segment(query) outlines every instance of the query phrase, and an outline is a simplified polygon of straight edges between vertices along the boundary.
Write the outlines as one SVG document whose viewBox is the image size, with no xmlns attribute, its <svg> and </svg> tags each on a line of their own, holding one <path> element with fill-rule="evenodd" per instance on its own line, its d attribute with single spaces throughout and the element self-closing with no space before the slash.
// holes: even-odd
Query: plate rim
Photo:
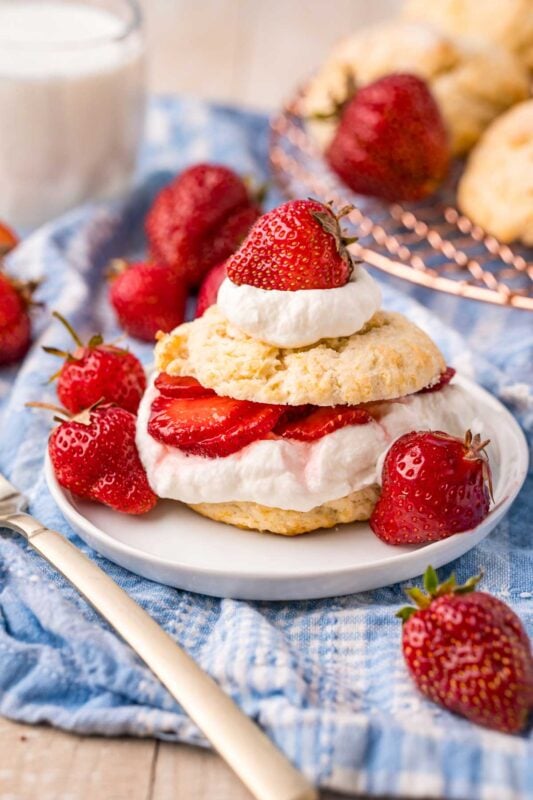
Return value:
<svg viewBox="0 0 533 800">
<path fill-rule="evenodd" d="M 295 573 L 293 567 L 288 571 L 277 571 L 275 575 L 234 568 L 222 569 L 218 567 L 199 566 L 180 561 L 170 561 L 161 556 L 146 552 L 113 538 L 80 512 L 71 498 L 71 493 L 61 487 L 56 478 L 47 448 L 44 465 L 46 482 L 53 499 L 68 524 L 88 532 L 92 539 L 100 543 L 107 549 L 108 545 L 126 557 L 158 567 L 170 567 L 192 578 L 199 576 L 227 581 L 254 580 L 278 582 L 289 580 L 318 580 L 325 577 L 347 577 L 355 571 L 353 564 L 330 571 Z M 447 550 L 451 543 L 461 538 L 473 536 L 480 528 L 492 522 L 491 531 L 512 505 L 523 485 L 527 476 L 529 461 L 529 451 L 525 434 L 516 419 L 500 400 L 470 378 L 457 374 L 455 380 L 469 392 L 479 393 L 485 401 L 496 406 L 505 417 L 516 437 L 519 456 L 517 463 L 517 476 L 509 491 L 490 511 L 488 516 L 475 528 L 426 545 L 413 546 L 375 561 L 358 565 L 357 570 L 359 574 L 364 575 L 381 567 L 391 568 L 398 564 L 408 566 L 411 559 L 415 560 L 421 550 L 428 550 L 435 561 L 441 552 Z M 205 519 L 206 524 L 224 524 Z M 237 531 L 243 536 L 250 532 Z M 99 552 L 97 548 L 90 544 L 91 549 Z M 336 529 L 332 529 L 330 535 L 334 535 Z M 306 540 L 304 535 L 296 539 Z M 125 568 L 135 572 L 130 567 Z M 76 530 L 77 535 L 83 536 Z"/>
</svg>

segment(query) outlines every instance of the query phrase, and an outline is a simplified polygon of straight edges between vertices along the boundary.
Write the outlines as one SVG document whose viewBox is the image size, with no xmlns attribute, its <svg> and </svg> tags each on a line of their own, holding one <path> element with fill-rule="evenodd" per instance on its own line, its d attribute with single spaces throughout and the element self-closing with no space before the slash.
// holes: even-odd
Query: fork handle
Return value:
<svg viewBox="0 0 533 800">
<path fill-rule="evenodd" d="M 61 535 L 44 527 L 28 514 L 13 514 L 1 522 L 24 536 L 35 550 L 62 574 L 133 649 L 166 687 L 219 753 L 258 800 L 317 800 L 317 793 L 304 777 L 222 690 L 126 592 L 122 589 L 103 571 Z"/>
</svg>

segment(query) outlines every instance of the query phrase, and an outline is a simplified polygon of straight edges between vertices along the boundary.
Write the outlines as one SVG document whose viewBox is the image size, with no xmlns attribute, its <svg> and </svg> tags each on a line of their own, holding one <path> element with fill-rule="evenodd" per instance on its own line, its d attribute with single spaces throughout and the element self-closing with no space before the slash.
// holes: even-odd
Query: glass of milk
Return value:
<svg viewBox="0 0 533 800">
<path fill-rule="evenodd" d="M 134 0 L 0 0 L 0 220 L 20 229 L 32 228 L 87 200 L 115 196 L 125 191 L 131 178 L 142 133 L 144 112 L 143 69 L 144 45 L 140 12 Z"/>
</svg>

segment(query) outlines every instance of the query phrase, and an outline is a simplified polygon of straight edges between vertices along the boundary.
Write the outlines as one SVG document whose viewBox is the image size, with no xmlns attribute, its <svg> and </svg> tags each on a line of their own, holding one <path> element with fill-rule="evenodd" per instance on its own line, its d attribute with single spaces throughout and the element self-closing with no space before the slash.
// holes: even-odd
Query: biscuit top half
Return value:
<svg viewBox="0 0 533 800">
<path fill-rule="evenodd" d="M 444 358 L 429 336 L 399 313 L 378 310 L 357 333 L 349 336 L 322 340 L 309 346 L 290 349 L 279 348 L 252 338 L 230 323 L 215 304 L 202 317 L 178 327 L 171 333 L 161 337 L 155 349 L 156 368 L 171 375 L 191 376 L 218 394 L 244 400 L 276 404 L 299 405 L 309 403 L 321 406 L 340 404 L 353 405 L 397 398 L 413 393 L 436 382 L 445 368 Z"/>
</svg>

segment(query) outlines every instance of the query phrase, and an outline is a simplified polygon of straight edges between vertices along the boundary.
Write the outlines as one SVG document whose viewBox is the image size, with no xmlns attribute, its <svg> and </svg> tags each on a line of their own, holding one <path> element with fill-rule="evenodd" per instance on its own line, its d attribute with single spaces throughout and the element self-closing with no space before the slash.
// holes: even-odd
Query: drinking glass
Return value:
<svg viewBox="0 0 533 800">
<path fill-rule="evenodd" d="M 141 13 L 135 0 L 0 0 L 0 220 L 24 230 L 35 226 L 86 200 L 115 196 L 125 191 L 131 179 L 142 134 L 144 114 L 144 39 Z"/>
</svg>

